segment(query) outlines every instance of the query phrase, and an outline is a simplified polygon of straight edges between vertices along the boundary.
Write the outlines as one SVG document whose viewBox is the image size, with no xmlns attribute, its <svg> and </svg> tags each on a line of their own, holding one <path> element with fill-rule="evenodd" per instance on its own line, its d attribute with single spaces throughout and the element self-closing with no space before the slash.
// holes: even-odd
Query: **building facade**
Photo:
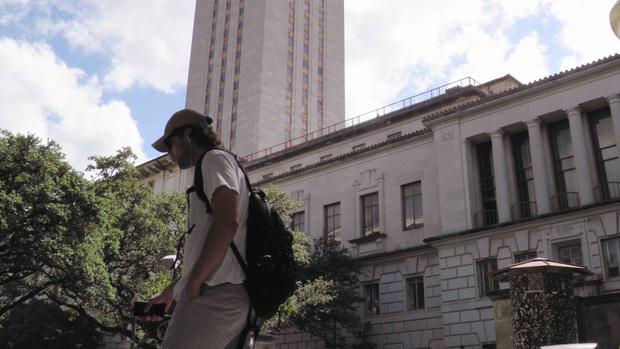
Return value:
<svg viewBox="0 0 620 349">
<path fill-rule="evenodd" d="M 499 336 L 492 295 L 509 286 L 488 277 L 488 272 L 537 256 L 587 266 L 595 274 L 579 280 L 576 293 L 588 299 L 620 293 L 620 164 L 616 145 L 620 143 L 620 55 L 616 55 L 524 85 L 508 75 L 492 81 L 446 89 L 442 94 L 371 120 L 350 126 L 305 143 L 248 161 L 246 167 L 254 185 L 277 185 L 301 203 L 302 209 L 293 215 L 293 224 L 314 239 L 325 234 L 342 242 L 365 265 L 360 291 L 367 301 L 360 311 L 372 324 L 371 335 L 378 348 L 493 348 L 506 337 Z M 164 156 L 138 166 L 146 183 L 151 183 L 156 191 L 182 187 L 192 182 L 191 174 L 179 175 Z M 280 348 L 321 347 L 321 343 L 305 334 L 290 332 L 277 338 Z"/>
<path fill-rule="evenodd" d="M 257 1 L 235 0 L 198 0 L 196 5 L 187 94 L 186 106 L 212 116 L 216 130 L 227 147 L 240 154 L 248 154 L 278 144 L 288 142 L 344 119 L 344 1 L 308 0 L 273 0 Z"/>
</svg>

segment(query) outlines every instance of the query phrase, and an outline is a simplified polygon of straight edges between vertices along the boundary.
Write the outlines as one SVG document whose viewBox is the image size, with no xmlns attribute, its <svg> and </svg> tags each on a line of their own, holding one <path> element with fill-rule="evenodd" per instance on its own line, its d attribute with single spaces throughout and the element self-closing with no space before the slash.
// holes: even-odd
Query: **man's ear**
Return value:
<svg viewBox="0 0 620 349">
<path fill-rule="evenodd" d="M 191 142 L 191 137 L 192 129 L 189 127 L 187 127 L 183 132 L 183 137 L 188 143 Z"/>
</svg>

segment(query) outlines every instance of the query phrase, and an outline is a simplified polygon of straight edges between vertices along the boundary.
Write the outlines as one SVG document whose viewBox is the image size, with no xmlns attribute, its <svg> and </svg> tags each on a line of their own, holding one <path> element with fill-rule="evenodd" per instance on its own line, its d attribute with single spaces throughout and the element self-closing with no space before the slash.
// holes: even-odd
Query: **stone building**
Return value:
<svg viewBox="0 0 620 349">
<path fill-rule="evenodd" d="M 352 120 L 314 135 L 306 142 L 288 148 L 280 145 L 246 157 L 246 167 L 254 185 L 277 185 L 301 203 L 302 209 L 293 215 L 293 225 L 313 238 L 326 234 L 340 241 L 365 263 L 360 291 L 367 301 L 360 311 L 372 324 L 372 337 L 378 348 L 494 348 L 497 338 L 492 295 L 509 287 L 487 276 L 489 272 L 535 256 L 586 266 L 594 275 L 580 279 L 575 292 L 586 299 L 611 298 L 617 308 L 620 285 L 620 165 L 615 144 L 620 144 L 620 55 L 616 55 L 523 85 L 509 75 L 479 85 L 470 78 L 417 97 L 415 101 L 405 100 L 391 111 L 363 123 Z M 138 166 L 144 180 L 157 191 L 181 189 L 192 182 L 192 171 L 178 172 L 165 155 Z M 321 347 L 320 343 L 307 335 L 290 332 L 277 339 L 281 348 Z"/>
<path fill-rule="evenodd" d="M 257 1 L 235 0 L 197 0 L 191 51 L 186 106 L 210 115 L 214 120 L 215 128 L 224 144 L 237 153 L 245 154 L 287 141 L 293 143 L 296 138 L 344 119 L 344 1 L 308 0 L 267 0 Z"/>
</svg>

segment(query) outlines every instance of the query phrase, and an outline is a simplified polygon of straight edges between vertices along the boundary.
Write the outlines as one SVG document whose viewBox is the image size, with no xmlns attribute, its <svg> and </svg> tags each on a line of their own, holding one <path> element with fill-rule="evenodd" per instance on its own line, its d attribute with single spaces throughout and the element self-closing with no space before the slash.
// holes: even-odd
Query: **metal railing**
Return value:
<svg viewBox="0 0 620 349">
<path fill-rule="evenodd" d="M 620 197 L 620 182 L 604 182 L 594 187 L 594 195 L 597 202 L 615 199 Z"/>
<path fill-rule="evenodd" d="M 564 193 L 557 193 L 551 197 L 551 206 L 552 211 L 559 211 L 577 207 L 581 206 L 580 205 L 579 194 L 576 192 L 566 192 Z"/>
<path fill-rule="evenodd" d="M 490 225 L 497 224 L 498 222 L 498 214 L 496 209 L 485 209 L 487 210 L 482 210 L 474 214 L 474 228 L 478 228 Z"/>
<path fill-rule="evenodd" d="M 519 201 L 511 206 L 512 220 L 518 220 L 531 217 L 537 215 L 537 207 L 536 202 L 530 201 Z"/>
<path fill-rule="evenodd" d="M 390 104 L 356 116 L 314 131 L 262 150 L 243 156 L 242 159 L 246 161 L 251 161 L 263 157 L 268 156 L 279 151 L 316 139 L 325 135 L 330 134 L 348 127 L 354 126 L 368 120 L 388 114 L 392 112 L 406 108 L 446 93 L 453 91 L 457 91 L 461 88 L 468 86 L 475 86 L 480 84 L 470 76 L 462 79 L 437 87 Z"/>
</svg>

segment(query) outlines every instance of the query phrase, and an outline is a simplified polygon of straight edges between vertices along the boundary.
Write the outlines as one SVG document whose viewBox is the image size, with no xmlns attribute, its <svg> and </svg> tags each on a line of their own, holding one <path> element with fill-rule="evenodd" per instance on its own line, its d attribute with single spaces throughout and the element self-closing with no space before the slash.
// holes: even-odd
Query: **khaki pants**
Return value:
<svg viewBox="0 0 620 349">
<path fill-rule="evenodd" d="M 200 296 L 190 301 L 183 292 L 176 305 L 172 318 L 165 335 L 161 349 L 214 349 L 235 348 L 240 333 L 247 323 L 247 314 L 249 310 L 249 299 L 244 285 L 226 283 L 214 286 L 203 286 Z"/>
</svg>

